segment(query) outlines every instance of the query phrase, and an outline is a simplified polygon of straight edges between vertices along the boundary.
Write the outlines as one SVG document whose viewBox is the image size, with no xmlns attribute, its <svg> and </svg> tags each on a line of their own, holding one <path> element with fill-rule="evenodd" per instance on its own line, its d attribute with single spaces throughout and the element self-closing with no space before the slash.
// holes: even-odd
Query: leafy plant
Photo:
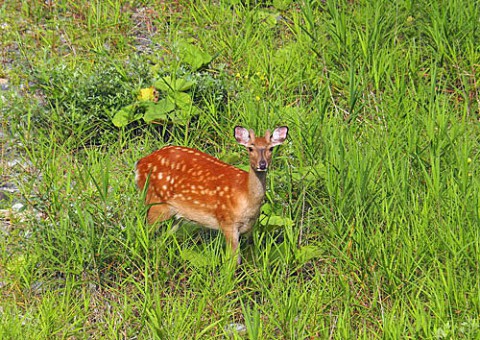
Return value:
<svg viewBox="0 0 480 340">
<path fill-rule="evenodd" d="M 115 126 L 120 127 L 124 127 L 133 122 L 142 119 L 147 123 L 169 123 L 183 125 L 187 123 L 193 117 L 199 115 L 202 111 L 199 106 L 194 103 L 194 91 L 197 84 L 196 78 L 201 77 L 200 69 L 207 65 L 212 61 L 213 57 L 196 46 L 185 41 L 181 41 L 178 45 L 178 52 L 180 60 L 189 66 L 193 73 L 182 76 L 170 75 L 162 76 L 154 82 L 151 87 L 141 89 L 137 98 L 137 101 L 122 108 L 114 114 L 112 121 Z M 153 69 L 159 69 L 156 65 Z"/>
<path fill-rule="evenodd" d="M 194 72 L 208 65 L 214 59 L 211 55 L 192 43 L 183 40 L 178 43 L 178 50 L 179 56 L 181 61 L 189 65 Z"/>
<path fill-rule="evenodd" d="M 148 71 L 140 58 L 133 58 L 129 62 L 113 64 L 107 60 L 98 61 L 93 67 L 77 69 L 65 63 L 61 63 L 53 66 L 49 65 L 44 68 L 32 72 L 32 84 L 35 89 L 39 89 L 39 93 L 46 104 L 43 108 L 35 112 L 32 119 L 39 126 L 49 126 L 54 123 L 57 131 L 64 139 L 72 135 L 84 135 L 87 143 L 96 143 L 105 142 L 112 138 L 111 131 L 111 119 L 110 112 L 116 110 L 130 101 L 134 88 L 143 85 L 149 78 Z"/>
<path fill-rule="evenodd" d="M 200 109 L 194 105 L 192 96 L 188 91 L 195 85 L 195 81 L 178 78 L 175 79 L 170 76 L 165 76 L 155 82 L 152 87 L 141 89 L 136 102 L 126 106 L 119 110 L 114 116 L 112 120 L 113 124 L 118 127 L 123 127 L 137 120 L 142 119 L 147 123 L 162 123 L 185 124 L 194 116 L 200 113 Z"/>
<path fill-rule="evenodd" d="M 279 209 L 274 209 L 274 205 L 267 203 L 263 205 L 261 210 L 262 214 L 259 220 L 261 225 L 266 228 L 270 230 L 282 229 L 286 227 L 291 227 L 295 224 L 290 218 L 285 216 Z"/>
</svg>

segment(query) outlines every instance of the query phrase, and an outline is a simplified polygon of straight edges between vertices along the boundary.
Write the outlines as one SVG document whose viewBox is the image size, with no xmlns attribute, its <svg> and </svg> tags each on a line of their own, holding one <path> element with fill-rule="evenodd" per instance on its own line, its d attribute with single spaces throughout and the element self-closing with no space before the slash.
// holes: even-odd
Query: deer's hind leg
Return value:
<svg viewBox="0 0 480 340">
<path fill-rule="evenodd" d="M 147 217 L 148 224 L 152 224 L 164 221 L 172 217 L 175 213 L 172 207 L 168 204 L 152 190 L 147 193 L 146 200 L 146 204 L 150 205 L 148 210 Z"/>
<path fill-rule="evenodd" d="M 170 218 L 174 215 L 174 211 L 172 209 L 168 204 L 164 203 L 153 203 L 148 210 L 147 216 L 147 220 L 149 224 L 152 224 L 164 221 Z"/>
</svg>

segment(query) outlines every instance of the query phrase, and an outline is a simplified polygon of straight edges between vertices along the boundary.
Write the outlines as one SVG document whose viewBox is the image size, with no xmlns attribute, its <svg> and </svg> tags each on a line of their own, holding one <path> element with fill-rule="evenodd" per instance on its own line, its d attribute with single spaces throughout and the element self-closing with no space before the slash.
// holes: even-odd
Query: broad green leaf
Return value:
<svg viewBox="0 0 480 340">
<path fill-rule="evenodd" d="M 180 78 L 175 81 L 175 83 L 174 90 L 180 92 L 184 92 L 190 89 L 196 83 L 195 81 L 191 81 L 181 78 Z"/>
<path fill-rule="evenodd" d="M 154 82 L 153 87 L 164 92 L 170 92 L 174 91 L 179 92 L 183 92 L 189 90 L 196 82 L 192 80 L 188 80 L 183 78 L 178 78 L 174 80 L 171 76 L 165 76 Z"/>
<path fill-rule="evenodd" d="M 174 90 L 175 86 L 171 77 L 169 76 L 165 76 L 154 82 L 153 85 L 155 88 L 161 91 L 168 92 Z"/>
<path fill-rule="evenodd" d="M 117 127 L 124 127 L 130 123 L 129 117 L 129 113 L 125 110 L 122 109 L 116 113 L 112 119 L 112 123 Z"/>
<path fill-rule="evenodd" d="M 291 4 L 293 0 L 273 0 L 273 6 L 277 9 L 281 11 L 283 11 L 287 10 L 290 5 Z"/>
<path fill-rule="evenodd" d="M 139 115 L 134 115 L 135 110 L 137 106 L 133 104 L 131 105 L 126 106 L 117 112 L 112 119 L 112 123 L 117 127 L 123 127 L 127 125 L 133 121 L 139 119 Z"/>
<path fill-rule="evenodd" d="M 290 218 L 277 215 L 271 215 L 270 217 L 264 218 L 260 220 L 260 224 L 265 227 L 268 227 L 268 229 L 276 229 L 286 227 L 290 227 L 294 225 L 294 223 Z"/>
<path fill-rule="evenodd" d="M 270 203 L 266 203 L 262 206 L 261 210 L 263 214 L 268 215 L 272 214 L 273 212 L 273 208 L 271 204 Z"/>
<path fill-rule="evenodd" d="M 213 58 L 212 56 L 193 44 L 183 41 L 179 43 L 179 51 L 180 59 L 184 62 L 191 66 L 193 70 L 197 70 L 205 66 L 211 62 Z"/>
<path fill-rule="evenodd" d="M 188 93 L 182 92 L 172 92 L 167 98 L 177 106 L 183 109 L 187 109 L 191 107 L 192 103 L 192 99 L 190 95 Z"/>
<path fill-rule="evenodd" d="M 167 99 L 163 99 L 158 102 L 148 106 L 148 107 L 143 118 L 145 122 L 150 123 L 154 121 L 161 121 L 168 120 L 168 116 L 167 114 L 174 110 L 176 106 L 172 102 Z"/>
</svg>

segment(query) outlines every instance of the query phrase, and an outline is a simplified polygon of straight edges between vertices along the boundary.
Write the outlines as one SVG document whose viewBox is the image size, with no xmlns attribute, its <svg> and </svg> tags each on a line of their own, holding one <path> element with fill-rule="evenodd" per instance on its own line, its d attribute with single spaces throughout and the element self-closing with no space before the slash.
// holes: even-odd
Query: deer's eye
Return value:
<svg viewBox="0 0 480 340">
<path fill-rule="evenodd" d="M 253 152 L 254 148 L 252 147 L 248 147 L 249 152 Z"/>
<path fill-rule="evenodd" d="M 270 147 L 269 150 L 271 152 L 273 152 L 274 148 L 275 147 Z"/>
</svg>

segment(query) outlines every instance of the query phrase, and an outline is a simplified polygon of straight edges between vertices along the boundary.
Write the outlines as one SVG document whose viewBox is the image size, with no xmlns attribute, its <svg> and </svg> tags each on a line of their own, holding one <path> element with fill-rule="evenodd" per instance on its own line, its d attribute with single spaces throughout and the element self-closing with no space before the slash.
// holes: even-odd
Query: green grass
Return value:
<svg viewBox="0 0 480 340">
<path fill-rule="evenodd" d="M 473 1 L 311 1 L 219 2 L 87 1 L 39 2 L 6 0 L 0 7 L 0 78 L 7 79 L 9 88 L 1 91 L 3 183 L 14 181 L 21 191 L 0 202 L 3 226 L 0 230 L 0 339 L 56 338 L 263 339 L 384 339 L 471 339 L 480 337 L 480 254 L 479 141 L 480 8 Z M 279 125 L 289 125 L 289 140 L 277 150 L 268 179 L 267 207 L 250 238 L 242 238 L 243 263 L 236 269 L 225 258 L 223 235 L 185 223 L 173 234 L 171 221 L 156 229 L 146 225 L 142 195 L 134 186 L 133 164 L 140 158 L 167 143 L 196 147 L 241 167 L 246 165 L 246 152 L 236 144 L 231 131 L 237 123 L 262 133 Z M 166 75 L 193 80 L 196 86 L 188 92 L 198 111 L 182 112 L 189 119 L 149 125 L 140 120 L 119 129 L 112 124 L 113 114 L 136 101 L 139 91 Z M 192 43 L 214 59 L 206 68 L 193 69 L 179 43 Z M 15 201 L 25 204 L 25 210 L 8 212 Z M 21 158 L 22 166 L 10 166 L 8 160 Z"/>
</svg>

